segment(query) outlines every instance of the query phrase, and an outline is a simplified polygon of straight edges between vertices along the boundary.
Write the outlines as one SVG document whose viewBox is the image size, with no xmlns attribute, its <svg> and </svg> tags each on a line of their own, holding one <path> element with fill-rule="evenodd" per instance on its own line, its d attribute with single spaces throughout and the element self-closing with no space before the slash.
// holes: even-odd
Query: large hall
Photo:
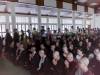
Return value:
<svg viewBox="0 0 100 75">
<path fill-rule="evenodd" d="M 0 0 L 0 75 L 100 75 L 100 20 L 100 0 Z"/>
</svg>

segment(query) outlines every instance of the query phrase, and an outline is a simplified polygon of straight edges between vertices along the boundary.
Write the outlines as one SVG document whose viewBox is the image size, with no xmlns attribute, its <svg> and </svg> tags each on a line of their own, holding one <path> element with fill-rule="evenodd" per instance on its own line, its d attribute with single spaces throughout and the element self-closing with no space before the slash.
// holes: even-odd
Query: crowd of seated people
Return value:
<svg viewBox="0 0 100 75">
<path fill-rule="evenodd" d="M 29 30 L 27 31 L 28 35 L 26 35 L 22 29 L 21 33 L 20 35 L 16 28 L 15 30 L 14 28 L 13 37 L 7 29 L 6 34 L 6 36 L 2 38 L 1 36 L 0 39 L 0 58 L 4 59 L 5 58 L 9 60 L 16 65 L 18 65 L 24 68 L 29 71 L 33 75 L 100 75 L 100 36 L 100 30 L 98 29 L 92 29 L 86 28 L 88 29 L 82 28 L 84 29 L 77 28 L 77 30 L 75 31 L 72 26 L 72 30 L 70 32 L 66 27 L 64 32 L 63 34 L 59 27 L 58 31 L 54 30 L 53 34 L 50 29 L 49 27 L 46 32 L 44 29 L 44 27 L 42 27 L 40 31 L 39 33 L 34 27 L 32 31 Z"/>
</svg>

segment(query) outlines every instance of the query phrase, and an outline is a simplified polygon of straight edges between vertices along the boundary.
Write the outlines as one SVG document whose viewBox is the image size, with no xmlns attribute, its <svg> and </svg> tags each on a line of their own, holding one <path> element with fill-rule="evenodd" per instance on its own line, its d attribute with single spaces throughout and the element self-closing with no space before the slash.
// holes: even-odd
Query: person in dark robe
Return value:
<svg viewBox="0 0 100 75">
<path fill-rule="evenodd" d="M 76 50 L 73 44 L 71 42 L 69 45 L 69 50 L 68 48 L 69 52 L 73 53 L 74 56 L 76 56 Z"/>
<path fill-rule="evenodd" d="M 50 28 L 47 28 L 47 33 L 46 34 L 48 39 L 52 38 L 51 37 L 51 33 L 52 35 Z"/>
<path fill-rule="evenodd" d="M 48 51 L 49 53 L 49 55 L 47 55 L 50 61 L 52 61 L 53 57 L 53 54 L 56 48 L 55 44 L 53 44 L 50 46 L 50 50 Z"/>
<path fill-rule="evenodd" d="M 21 30 L 20 41 L 23 41 L 24 39 L 24 32 L 25 31 Z"/>
<path fill-rule="evenodd" d="M 68 70 L 66 75 L 74 75 L 77 68 L 77 63 L 74 59 L 74 57 L 72 53 L 68 53 L 67 58 L 68 63 L 69 61 L 69 65 Z"/>
<path fill-rule="evenodd" d="M 94 75 L 100 75 L 100 51 L 97 47 L 94 51 L 94 53 L 95 57 L 92 59 L 91 60 L 89 66 L 93 71 L 94 73 Z"/>
<path fill-rule="evenodd" d="M 0 57 L 2 52 L 3 41 L 1 37 L 0 38 Z"/>
<path fill-rule="evenodd" d="M 7 51 L 8 49 L 7 55 L 8 53 L 8 57 L 6 57 L 14 63 L 15 57 L 16 55 L 14 45 L 14 41 L 12 41 L 12 42 L 8 48 Z"/>
<path fill-rule="evenodd" d="M 37 75 L 47 75 L 48 64 L 48 62 L 49 64 L 48 59 L 46 55 L 44 50 L 40 50 L 39 53 L 39 61 L 36 69 L 37 71 Z"/>
<path fill-rule="evenodd" d="M 19 42 L 20 37 L 18 32 L 17 29 L 14 29 L 13 37 L 14 41 L 15 46 L 14 44 L 15 48 L 16 47 L 16 43 Z"/>
<path fill-rule="evenodd" d="M 6 43 L 6 47 L 8 48 L 12 41 L 13 40 L 11 35 L 8 30 L 7 28 L 6 33 L 5 39 Z"/>
<path fill-rule="evenodd" d="M 49 70 L 47 75 L 65 75 L 65 73 L 64 70 L 65 72 L 64 67 L 65 67 L 64 62 L 62 59 L 61 57 L 60 59 L 60 55 L 58 51 L 55 51 L 53 54 L 53 58 L 51 64 L 50 63 L 49 67 L 50 65 Z"/>
<path fill-rule="evenodd" d="M 36 47 L 32 46 L 34 47 L 31 47 L 30 53 L 31 52 L 29 55 L 30 66 L 34 67 L 33 66 L 35 61 L 34 59 L 37 53 L 36 51 Z"/>
<path fill-rule="evenodd" d="M 18 48 L 16 52 L 16 62 L 18 62 L 18 64 L 23 65 L 24 65 L 24 58 L 23 57 L 25 50 L 22 43 L 21 43 Z"/>
<path fill-rule="evenodd" d="M 67 47 L 66 44 L 63 48 L 63 51 L 62 56 L 64 60 L 65 58 L 65 61 L 69 52 Z"/>
<path fill-rule="evenodd" d="M 32 75 L 37 75 L 38 74 L 37 71 L 38 64 L 40 60 L 39 61 L 40 58 L 37 52 L 34 50 L 34 52 L 33 50 L 31 54 L 30 52 L 29 58 L 30 64 L 30 69 L 31 67 L 30 71 Z"/>
</svg>

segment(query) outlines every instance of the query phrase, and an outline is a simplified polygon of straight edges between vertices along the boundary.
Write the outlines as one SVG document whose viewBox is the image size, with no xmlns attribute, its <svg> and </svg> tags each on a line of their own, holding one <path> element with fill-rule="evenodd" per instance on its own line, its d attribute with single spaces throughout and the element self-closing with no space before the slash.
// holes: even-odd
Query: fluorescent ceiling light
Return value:
<svg viewBox="0 0 100 75">
<path fill-rule="evenodd" d="M 94 6 L 99 4 L 97 3 L 91 3 L 90 5 Z"/>
<path fill-rule="evenodd" d="M 78 0 L 78 2 L 82 2 L 83 3 L 87 2 L 87 0 Z"/>
</svg>

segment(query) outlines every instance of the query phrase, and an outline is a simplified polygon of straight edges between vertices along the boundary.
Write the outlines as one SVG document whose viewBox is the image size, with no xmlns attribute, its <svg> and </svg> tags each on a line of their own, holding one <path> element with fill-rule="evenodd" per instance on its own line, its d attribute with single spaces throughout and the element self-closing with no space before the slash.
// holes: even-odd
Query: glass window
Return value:
<svg viewBox="0 0 100 75">
<path fill-rule="evenodd" d="M 6 17 L 4 16 L 0 16 L 0 22 L 6 22 Z"/>
<path fill-rule="evenodd" d="M 67 29 L 67 25 L 63 25 L 62 28 L 63 32 L 65 29 L 66 27 Z"/>
<path fill-rule="evenodd" d="M 2 32 L 6 32 L 6 30 L 5 25 L 2 25 Z"/>
<path fill-rule="evenodd" d="M 66 19 L 65 17 L 63 20 L 62 18 L 62 23 L 65 24 L 72 24 L 72 19 L 67 19 L 69 18 Z"/>
<path fill-rule="evenodd" d="M 31 20 L 32 23 L 38 23 L 38 17 L 32 17 Z"/>
<path fill-rule="evenodd" d="M 49 25 L 50 30 L 57 30 L 58 28 L 58 26 L 56 25 Z"/>
<path fill-rule="evenodd" d="M 47 18 L 41 18 L 41 23 L 47 23 Z"/>
<path fill-rule="evenodd" d="M 1 32 L 0 34 L 0 38 L 2 36 Z"/>
<path fill-rule="evenodd" d="M 1 25 L 0 26 L 0 32 L 2 32 Z"/>
<path fill-rule="evenodd" d="M 10 25 L 10 31 L 13 32 L 12 27 L 12 25 Z"/>
<path fill-rule="evenodd" d="M 17 27 L 18 31 L 21 31 L 21 25 L 18 25 L 18 29 Z"/>
<path fill-rule="evenodd" d="M 75 22 L 75 24 L 82 24 L 82 19 L 76 19 Z"/>
<path fill-rule="evenodd" d="M 32 24 L 32 31 L 34 27 L 35 28 L 36 28 L 37 31 L 38 29 L 38 25 L 36 24 Z"/>
<path fill-rule="evenodd" d="M 76 25 L 76 30 L 77 28 L 77 27 L 82 28 L 83 28 L 82 25 Z"/>
<path fill-rule="evenodd" d="M 86 24 L 89 25 L 91 25 L 91 20 L 86 20 Z"/>
<path fill-rule="evenodd" d="M 11 16 L 9 16 L 9 21 L 11 24 L 12 21 Z"/>
<path fill-rule="evenodd" d="M 28 17 L 21 17 L 17 16 L 16 18 L 16 22 L 19 23 L 28 23 L 29 21 Z"/>
<path fill-rule="evenodd" d="M 29 29 L 27 24 L 26 27 L 26 31 Z"/>
<path fill-rule="evenodd" d="M 58 23 L 57 18 L 49 18 L 49 23 L 57 23 L 57 21 Z"/>
<path fill-rule="evenodd" d="M 22 29 L 21 30 L 25 31 L 25 25 L 22 25 Z"/>
<path fill-rule="evenodd" d="M 6 33 L 2 33 L 3 37 L 5 37 Z"/>
</svg>

